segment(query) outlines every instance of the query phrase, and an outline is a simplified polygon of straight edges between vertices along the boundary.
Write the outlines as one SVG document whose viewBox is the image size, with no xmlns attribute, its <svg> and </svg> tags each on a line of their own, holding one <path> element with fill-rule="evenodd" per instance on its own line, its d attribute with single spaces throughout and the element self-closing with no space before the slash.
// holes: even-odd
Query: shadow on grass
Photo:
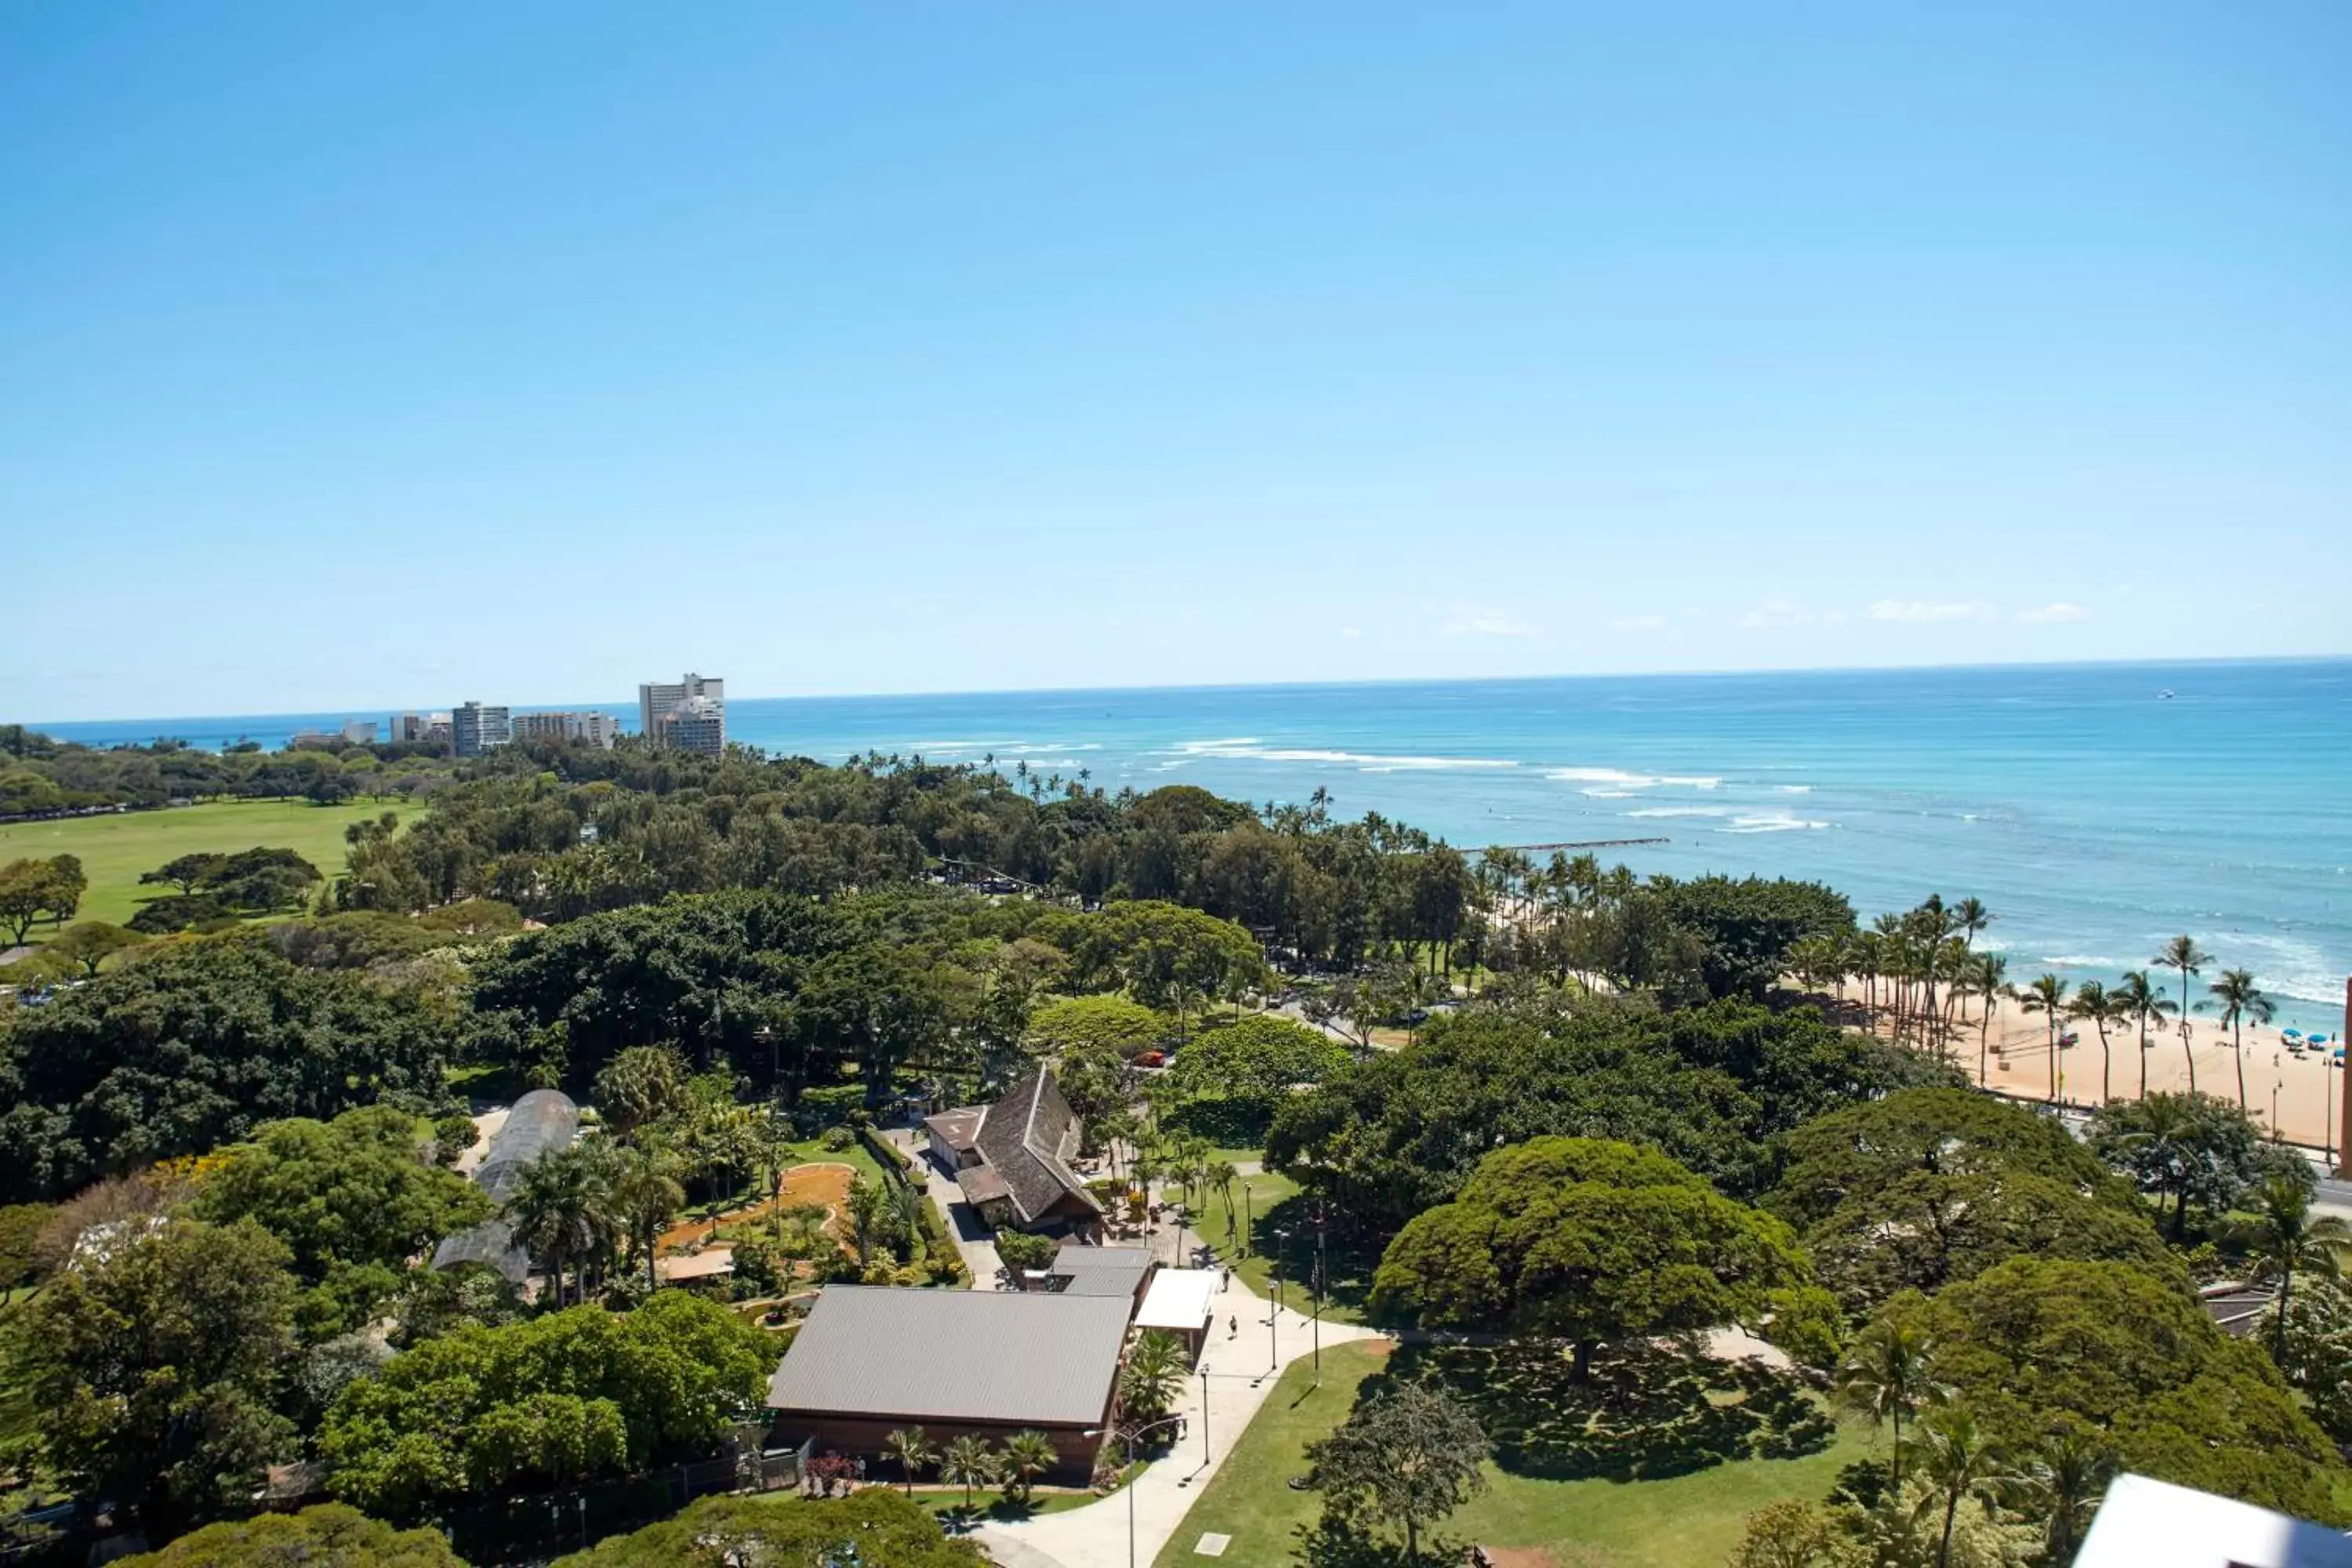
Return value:
<svg viewBox="0 0 2352 1568">
<path fill-rule="evenodd" d="M 1253 1237 L 1262 1256 L 1277 1245 L 1274 1235 L 1280 1231 L 1286 1238 L 1280 1242 L 1286 1305 L 1302 1311 L 1308 1310 L 1306 1292 L 1316 1258 L 1316 1197 L 1300 1192 L 1256 1212 Z M 1326 1299 L 1361 1318 L 1385 1243 L 1351 1224 L 1327 1202 L 1322 1249 Z M 1212 1242 L 1225 1243 L 1229 1238 L 1212 1235 Z"/>
<path fill-rule="evenodd" d="M 1439 1379 L 1473 1405 L 1495 1448 L 1497 1466 L 1514 1475 L 1553 1479 L 1601 1479 L 1626 1481 L 1685 1475 L 1737 1459 L 1794 1457 L 1822 1451 L 1834 1438 L 1835 1424 L 1795 1379 L 1753 1363 L 1717 1361 L 1700 1354 L 1643 1344 L 1596 1357 L 1590 1383 L 1576 1384 L 1565 1351 L 1543 1345 L 1475 1346 L 1402 1346 L 1384 1371 L 1364 1384 L 1360 1399 L 1392 1380 Z"/>
</svg>

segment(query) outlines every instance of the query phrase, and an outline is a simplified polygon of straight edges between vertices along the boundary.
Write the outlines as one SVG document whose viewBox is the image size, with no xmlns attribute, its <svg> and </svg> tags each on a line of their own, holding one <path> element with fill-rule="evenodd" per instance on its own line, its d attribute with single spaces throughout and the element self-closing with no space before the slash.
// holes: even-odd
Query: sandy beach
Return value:
<svg viewBox="0 0 2352 1568">
<path fill-rule="evenodd" d="M 2322 1147 L 2324 1123 L 2331 1110 L 2340 1127 L 2346 1076 L 2325 1063 L 2337 1041 L 2332 1029 L 2329 1047 L 2294 1054 L 2278 1027 L 2249 1026 L 2242 1030 L 2246 1106 L 2258 1121 L 2291 1142 Z M 1948 1044 L 1963 1070 L 1990 1089 L 2026 1100 L 2046 1100 L 2052 1089 L 2047 1018 L 2023 1012 L 2013 1000 L 1997 1003 L 1988 1029 L 1973 997 Z M 2238 1076 L 2231 1033 L 2207 1017 L 2192 1016 L 2186 1047 L 2176 1019 L 2151 1027 L 2146 1057 L 2146 1087 L 2150 1092 L 2179 1091 L 2189 1089 L 2189 1061 L 2193 1057 L 2196 1089 L 2229 1100 L 2238 1098 Z M 2141 1090 L 2141 1053 L 2136 1026 L 2110 1027 L 2104 1070 L 2100 1036 L 2088 1023 L 2066 1022 L 2059 1031 L 2077 1037 L 2061 1055 L 2059 1099 L 2086 1110 L 2104 1100 L 2103 1069 L 2117 1099 L 2137 1099 Z M 2341 1138 L 2330 1133 L 2326 1142 L 2340 1145 Z"/>
</svg>

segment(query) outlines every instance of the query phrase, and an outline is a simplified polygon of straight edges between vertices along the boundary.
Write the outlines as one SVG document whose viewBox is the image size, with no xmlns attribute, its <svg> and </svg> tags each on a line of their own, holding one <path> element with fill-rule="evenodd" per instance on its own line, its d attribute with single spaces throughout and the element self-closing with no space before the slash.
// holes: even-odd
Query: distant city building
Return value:
<svg viewBox="0 0 2352 1568">
<path fill-rule="evenodd" d="M 486 705 L 470 700 L 452 710 L 450 734 L 454 754 L 463 757 L 482 755 L 488 749 L 508 744 L 512 737 L 509 710 L 504 705 Z"/>
<path fill-rule="evenodd" d="M 340 737 L 322 731 L 306 728 L 295 731 L 289 740 L 289 748 L 304 750 L 327 748 Z"/>
<path fill-rule="evenodd" d="M 379 727 L 373 720 L 347 720 L 341 729 L 341 740 L 358 745 L 373 745 L 377 742 Z"/>
<path fill-rule="evenodd" d="M 652 683 L 640 685 L 640 722 L 642 734 L 657 746 L 716 755 L 723 753 L 725 744 L 724 683 L 721 678 L 704 678 L 688 671 L 678 683 Z"/>
<path fill-rule="evenodd" d="M 511 731 L 514 739 L 580 740 L 608 749 L 614 745 L 618 734 L 618 721 L 613 714 L 591 710 L 562 710 L 518 714 L 512 718 Z"/>
<path fill-rule="evenodd" d="M 387 740 L 393 744 L 446 742 L 450 739 L 452 724 L 451 715 L 446 712 L 420 713 L 410 711 L 391 716 L 386 725 Z"/>
</svg>

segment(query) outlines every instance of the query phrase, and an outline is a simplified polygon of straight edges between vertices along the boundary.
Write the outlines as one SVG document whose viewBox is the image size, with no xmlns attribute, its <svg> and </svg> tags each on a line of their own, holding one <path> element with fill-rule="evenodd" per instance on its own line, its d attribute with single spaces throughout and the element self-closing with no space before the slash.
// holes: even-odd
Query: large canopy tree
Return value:
<svg viewBox="0 0 2352 1568">
<path fill-rule="evenodd" d="M 96 1179 L 245 1138 L 262 1122 L 291 1117 L 326 1118 L 396 1092 L 440 1094 L 444 1044 L 428 1014 L 415 996 L 345 972 L 319 972 L 289 963 L 259 941 L 234 936 L 174 947 L 110 972 L 13 1021 L 0 1044 L 0 1196 L 60 1196 Z"/>
<path fill-rule="evenodd" d="M 1488 1154 L 1457 1197 L 1414 1218 L 1391 1243 L 1376 1274 L 1371 1303 L 1375 1316 L 1424 1326 L 1555 1337 L 1569 1342 L 1580 1380 L 1597 1343 L 1639 1336 L 1697 1331 L 1729 1323 L 1756 1324 L 1812 1286 L 1811 1269 L 1791 1232 L 1781 1221 L 1726 1198 L 1699 1176 L 1658 1152 L 1603 1139 L 1541 1138 Z"/>
<path fill-rule="evenodd" d="M 2015 1258 L 1927 1299 L 1913 1292 L 1890 1301 L 1884 1319 L 1914 1325 L 1933 1343 L 1932 1371 L 1995 1435 L 2017 1446 L 2032 1446 L 2057 1428 L 2077 1423 L 2102 1431 L 2129 1469 L 2312 1520 L 2351 1522 L 2338 1499 L 2352 1476 L 2260 1348 L 2225 1336 L 2192 1295 L 2170 1281 L 2127 1264 Z"/>
</svg>

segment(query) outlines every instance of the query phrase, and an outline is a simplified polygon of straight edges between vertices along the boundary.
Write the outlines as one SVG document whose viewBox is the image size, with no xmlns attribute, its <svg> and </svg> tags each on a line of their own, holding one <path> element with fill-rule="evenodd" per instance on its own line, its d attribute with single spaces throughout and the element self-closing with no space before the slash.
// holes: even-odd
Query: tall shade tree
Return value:
<svg viewBox="0 0 2352 1568">
<path fill-rule="evenodd" d="M 2274 1003 L 2260 989 L 2252 972 L 2242 969 L 2224 970 L 2218 980 L 2208 987 L 2220 1009 L 2219 1022 L 2231 1030 L 2240 1108 L 2247 1107 L 2242 1027 L 2248 1018 L 2259 1025 L 2268 1023 L 2274 1015 Z"/>
<path fill-rule="evenodd" d="M 1834 1386 L 1840 1401 L 1875 1425 L 1884 1423 L 1890 1430 L 1888 1491 L 1898 1489 L 1903 1470 L 1903 1424 L 1927 1407 L 1943 1403 L 1949 1395 L 1949 1387 L 1935 1380 L 1930 1369 L 1933 1341 L 1917 1324 L 1883 1321 L 1861 1333 L 1836 1372 Z"/>
<path fill-rule="evenodd" d="M 1726 1198 L 1702 1178 L 1662 1153 L 1607 1140 L 1541 1138 L 1487 1155 L 1454 1201 L 1435 1206 L 1412 1220 L 1390 1245 L 1376 1273 L 1371 1305 L 1377 1317 L 1424 1326 L 1553 1336 L 1570 1342 L 1576 1380 L 1586 1380 L 1596 1344 L 1761 1320 L 1818 1288 L 1790 1230 L 1780 1220 Z"/>
<path fill-rule="evenodd" d="M 2068 984 L 2054 973 L 2045 973 L 2025 988 L 2019 997 L 2021 1009 L 2028 1014 L 2040 1014 L 2045 1016 L 2049 1056 L 2049 1099 L 2054 1102 L 2059 1096 L 2061 1044 L 2058 1028 L 2064 1016 L 2068 997 Z"/>
<path fill-rule="evenodd" d="M 1365 1400 L 1333 1435 L 1307 1447 L 1312 1482 L 1343 1518 L 1403 1529 L 1406 1563 L 1418 1563 L 1420 1533 L 1484 1489 L 1483 1467 L 1492 1447 L 1469 1405 L 1440 1384 L 1402 1384 Z"/>
<path fill-rule="evenodd" d="M 2298 1273 L 2330 1279 L 2339 1277 L 2342 1250 L 2352 1244 L 2352 1227 L 2338 1216 L 2313 1216 L 2311 1189 L 2284 1175 L 2274 1175 L 2265 1180 L 2256 1194 L 2259 1208 L 2257 1255 L 2261 1275 L 2277 1282 L 2277 1298 L 2272 1310 L 2273 1359 L 2285 1364 L 2285 1341 L 2294 1286 Z"/>
<path fill-rule="evenodd" d="M 2192 936 L 2182 934 L 2168 940 L 2162 950 L 2151 959 L 2151 965 L 2178 971 L 2180 978 L 2180 996 L 2178 1014 L 2185 1020 L 2190 1009 L 2189 980 L 2201 973 L 2202 966 L 2212 962 L 2212 955 L 2199 945 Z M 2184 1036 L 2184 1050 L 2187 1056 L 2188 1089 L 2193 1094 L 2197 1089 L 2193 1051 Z"/>
<path fill-rule="evenodd" d="M 294 1289 L 283 1246 L 249 1220 L 221 1227 L 181 1219 L 156 1218 L 146 1226 L 119 1226 L 102 1247 L 85 1247 L 16 1313 L 7 1341 L 10 1378 L 40 1414 L 35 1438 L 44 1465 L 79 1497 L 109 1499 L 163 1534 L 205 1518 L 246 1510 L 268 1463 L 292 1435 L 278 1414 L 284 1373 L 295 1356 L 290 1321 Z"/>
<path fill-rule="evenodd" d="M 2088 1146 L 2108 1165 L 2158 1199 L 2158 1218 L 2162 1222 L 2165 1200 L 2174 1200 L 2168 1233 L 2176 1242 L 2185 1241 L 2187 1213 L 2193 1205 L 2213 1216 L 2224 1215 L 2268 1173 L 2300 1165 L 2299 1157 L 2273 1151 L 2245 1111 L 2225 1099 L 2200 1093 L 2177 1094 L 2159 1091 L 2137 1101 L 2115 1101 L 2093 1113 L 2087 1131 Z"/>
</svg>

